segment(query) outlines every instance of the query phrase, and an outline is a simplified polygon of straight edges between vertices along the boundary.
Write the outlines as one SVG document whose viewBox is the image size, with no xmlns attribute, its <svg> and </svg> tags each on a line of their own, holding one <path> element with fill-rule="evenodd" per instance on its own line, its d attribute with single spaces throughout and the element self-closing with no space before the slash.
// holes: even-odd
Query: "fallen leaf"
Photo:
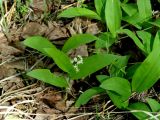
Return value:
<svg viewBox="0 0 160 120">
<path fill-rule="evenodd" d="M 4 64 L 6 65 L 4 66 L 8 69 L 12 69 L 25 70 L 25 64 L 24 60 L 17 60 L 15 61 Z"/>
<path fill-rule="evenodd" d="M 78 48 L 74 49 L 69 52 L 69 56 L 72 58 L 77 57 L 79 55 L 83 57 L 87 57 L 88 56 L 88 52 L 87 47 L 88 49 L 87 45 L 84 45 L 80 46 Z"/>
<path fill-rule="evenodd" d="M 23 28 L 21 37 L 22 36 L 24 38 L 25 38 L 36 35 L 44 35 L 47 30 L 47 26 L 43 24 L 43 25 L 40 24 L 36 22 L 31 22 L 27 23 Z"/>
<path fill-rule="evenodd" d="M 0 44 L 0 53 L 4 56 L 12 55 L 16 55 L 22 53 L 22 51 L 12 46 L 10 46 L 7 44 Z"/>
<path fill-rule="evenodd" d="M 92 23 L 88 25 L 86 26 L 88 26 L 86 32 L 87 33 L 89 33 L 95 35 L 99 33 L 100 31 L 100 30 L 97 24 L 96 23 Z"/>
<path fill-rule="evenodd" d="M 55 104 L 55 108 L 61 111 L 66 112 L 66 111 L 68 108 L 66 106 L 66 101 L 62 100 L 63 101 L 57 101 Z"/>
<path fill-rule="evenodd" d="M 69 36 L 67 32 L 66 28 L 62 27 L 61 28 L 59 27 L 55 27 L 53 31 L 48 34 L 47 37 L 51 40 L 55 40 L 65 38 Z"/>
</svg>

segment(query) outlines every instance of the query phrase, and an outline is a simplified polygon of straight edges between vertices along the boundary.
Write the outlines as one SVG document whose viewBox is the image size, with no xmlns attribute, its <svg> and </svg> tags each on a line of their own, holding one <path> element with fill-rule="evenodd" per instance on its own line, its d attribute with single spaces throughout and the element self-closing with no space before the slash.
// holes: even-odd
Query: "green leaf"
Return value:
<svg viewBox="0 0 160 120">
<path fill-rule="evenodd" d="M 68 87 L 68 84 L 65 78 L 60 76 L 57 76 L 50 72 L 50 70 L 46 69 L 35 69 L 37 70 L 33 70 L 27 73 L 28 76 L 35 78 L 42 81 L 46 83 L 48 83 L 55 86 L 60 87 L 66 87 L 64 88 Z"/>
<path fill-rule="evenodd" d="M 112 91 L 116 93 L 123 98 L 120 98 L 124 101 L 123 102 L 127 100 L 128 100 L 129 96 L 130 98 L 131 92 L 131 87 L 129 81 L 123 78 L 117 77 L 114 77 L 110 78 L 101 83 L 100 87 L 107 90 Z"/>
<path fill-rule="evenodd" d="M 126 72 L 127 74 L 126 75 L 127 79 L 131 79 L 133 76 L 138 67 L 142 64 L 140 63 L 136 63 L 134 64 L 127 69 Z"/>
<path fill-rule="evenodd" d="M 70 73 L 74 74 L 75 72 L 75 70 L 72 64 L 71 63 L 71 62 L 68 56 L 64 53 L 56 48 L 45 48 L 46 53 L 50 56 L 51 56 L 51 57 L 57 65 L 57 66 L 63 70 L 64 71 L 68 73 Z"/>
<path fill-rule="evenodd" d="M 159 112 L 160 110 L 160 105 L 156 100 L 149 98 L 146 99 L 153 113 L 154 112 Z"/>
<path fill-rule="evenodd" d="M 130 16 L 134 15 L 138 10 L 136 5 L 131 3 L 127 3 L 129 4 L 121 4 L 122 9 Z"/>
<path fill-rule="evenodd" d="M 144 46 L 135 34 L 131 31 L 127 29 L 122 29 L 118 31 L 120 32 L 118 33 L 123 33 L 127 34 L 131 39 L 132 37 L 132 39 L 137 46 L 145 53 L 146 52 Z"/>
<path fill-rule="evenodd" d="M 110 66 L 109 71 L 110 76 L 115 77 L 123 77 L 125 74 L 125 69 L 127 65 L 129 57 L 130 56 L 122 56 L 118 58 L 116 62 L 115 62 Z"/>
<path fill-rule="evenodd" d="M 116 31 L 120 29 L 121 25 L 121 21 L 122 15 L 121 11 L 120 2 L 119 0 L 107 0 L 106 2 L 105 13 L 105 17 L 107 25 L 109 29 L 113 36 L 114 37 L 116 37 Z"/>
<path fill-rule="evenodd" d="M 143 31 L 138 31 L 136 32 L 138 36 L 142 41 L 144 46 L 144 48 L 147 54 L 149 54 L 151 51 L 151 41 L 152 37 L 151 33 Z"/>
<path fill-rule="evenodd" d="M 117 39 L 113 38 L 112 34 L 108 32 L 103 32 L 105 33 L 102 33 L 98 36 L 99 40 L 97 40 L 95 45 L 96 49 L 101 48 L 109 48 L 116 40 Z"/>
<path fill-rule="evenodd" d="M 145 103 L 137 102 L 137 103 L 133 103 L 133 104 L 129 105 L 129 107 L 127 109 L 131 111 L 133 110 L 139 110 L 139 111 L 131 113 L 140 120 L 145 120 L 149 116 L 145 113 L 143 111 L 146 111 L 146 112 L 151 112 L 151 110 L 149 108 Z M 141 112 L 142 111 L 142 112 Z"/>
<path fill-rule="evenodd" d="M 123 3 L 126 3 L 130 0 L 123 0 L 122 4 Z"/>
<path fill-rule="evenodd" d="M 80 107 L 80 106 L 85 104 L 95 95 L 99 94 L 103 92 L 105 92 L 105 90 L 99 87 L 94 87 L 92 88 L 91 88 L 82 93 L 78 99 L 75 104 L 76 107 Z"/>
<path fill-rule="evenodd" d="M 128 107 L 129 101 L 127 100 L 124 101 L 123 96 L 121 96 L 115 92 L 113 91 L 107 91 L 107 93 L 114 104 L 116 106 L 120 109 L 124 109 L 124 108 Z"/>
<path fill-rule="evenodd" d="M 83 64 L 79 64 L 78 69 L 79 67 L 79 72 L 78 72 L 75 74 L 70 74 L 70 75 L 73 79 L 77 79 L 88 76 L 89 75 L 107 66 L 108 65 L 109 65 L 117 59 L 120 57 L 115 55 L 109 54 L 105 54 L 105 53 L 103 54 L 99 54 L 88 57 L 83 60 Z"/>
<path fill-rule="evenodd" d="M 137 2 L 139 13 L 140 14 L 142 19 L 146 19 L 146 20 L 152 17 L 152 11 L 151 4 L 150 0 L 137 0 Z"/>
<path fill-rule="evenodd" d="M 138 29 L 141 29 L 142 27 L 141 23 L 142 24 L 144 21 L 145 23 L 145 20 L 141 18 L 139 13 L 137 11 L 137 13 L 131 16 L 127 16 L 123 17 L 123 19 L 121 20 L 125 21 L 134 26 Z"/>
<path fill-rule="evenodd" d="M 153 22 L 147 22 L 155 26 L 160 28 L 160 19 L 158 18 Z"/>
<path fill-rule="evenodd" d="M 138 68 L 133 76 L 132 81 L 132 90 L 138 92 L 142 92 L 148 89 L 154 85 L 159 78 L 160 76 L 160 60 L 159 62 L 160 58 L 160 53 L 159 49 L 154 49 L 148 56 L 144 61 Z"/>
<path fill-rule="evenodd" d="M 153 44 L 153 48 L 151 49 L 156 49 L 160 48 L 160 31 L 158 31 L 155 37 Z"/>
<path fill-rule="evenodd" d="M 105 8 L 106 0 L 94 0 L 95 7 L 97 12 L 100 17 L 101 15 L 101 18 L 106 19 L 104 18 L 105 16 Z"/>
<path fill-rule="evenodd" d="M 58 18 L 63 18 L 61 17 L 66 18 L 81 17 L 85 17 L 93 19 L 101 20 L 101 17 L 96 13 L 90 10 L 89 9 L 76 7 L 77 8 L 69 8 L 65 10 L 58 15 Z"/>
<path fill-rule="evenodd" d="M 99 82 L 101 83 L 110 78 L 110 76 L 104 75 L 97 75 L 96 77 Z"/>
<path fill-rule="evenodd" d="M 55 48 L 55 46 L 46 38 L 39 36 L 32 36 L 34 37 L 29 37 L 25 40 L 24 41 L 23 43 L 25 43 L 23 44 L 31 48 L 35 49 L 48 56 L 48 55 L 44 49 L 45 48 Z"/>
<path fill-rule="evenodd" d="M 90 34 L 78 34 L 76 35 L 75 35 L 69 38 L 64 45 L 62 49 L 63 52 L 67 52 L 72 49 L 74 49 L 79 46 L 84 44 L 89 43 L 93 41 L 97 40 L 99 39 L 95 36 Z"/>
</svg>

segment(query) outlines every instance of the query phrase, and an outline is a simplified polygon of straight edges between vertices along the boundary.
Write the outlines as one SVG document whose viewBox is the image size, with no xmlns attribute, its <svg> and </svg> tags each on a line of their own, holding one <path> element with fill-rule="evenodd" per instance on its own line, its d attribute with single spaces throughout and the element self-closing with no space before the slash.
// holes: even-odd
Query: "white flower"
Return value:
<svg viewBox="0 0 160 120">
<path fill-rule="evenodd" d="M 73 62 L 77 62 L 78 60 L 76 56 L 73 60 L 75 61 Z"/>
<path fill-rule="evenodd" d="M 74 67 L 77 73 L 78 71 L 79 73 L 79 69 L 77 65 L 74 65 Z"/>
<path fill-rule="evenodd" d="M 76 72 L 80 72 L 79 71 L 78 65 L 80 64 L 83 64 L 83 60 L 82 56 L 78 55 L 76 55 L 78 56 L 72 59 L 74 60 L 71 60 L 71 62 L 73 65 L 76 71 Z"/>
</svg>

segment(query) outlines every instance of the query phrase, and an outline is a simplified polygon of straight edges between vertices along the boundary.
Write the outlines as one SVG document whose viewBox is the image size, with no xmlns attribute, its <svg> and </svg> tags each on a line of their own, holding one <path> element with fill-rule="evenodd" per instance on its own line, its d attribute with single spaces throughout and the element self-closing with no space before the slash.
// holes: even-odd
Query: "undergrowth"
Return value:
<svg viewBox="0 0 160 120">
<path fill-rule="evenodd" d="M 133 99 L 136 95 L 151 89 L 159 79 L 160 73 L 160 33 L 159 28 L 160 26 L 159 11 L 154 11 L 150 0 L 138 0 L 134 2 L 127 0 L 94 0 L 94 7 L 86 2 L 81 0 L 76 6 L 65 9 L 58 14 L 57 19 L 72 19 L 76 17 L 85 18 L 99 22 L 105 27 L 104 32 L 95 35 L 86 33 L 77 34 L 70 37 L 61 48 L 57 48 L 57 46 L 51 43 L 48 39 L 41 36 L 35 36 L 27 38 L 24 42 L 25 45 L 29 47 L 37 50 L 47 57 L 52 58 L 54 62 L 61 71 L 58 76 L 54 70 L 44 69 L 36 69 L 28 72 L 27 75 L 29 76 L 50 84 L 66 91 L 66 94 L 70 94 L 72 89 L 73 81 L 78 81 L 88 79 L 89 81 L 94 73 L 94 79 L 97 83 L 95 86 L 88 89 L 81 94 L 77 99 L 75 103 L 75 107 L 79 107 L 86 104 L 94 95 L 104 94 L 109 97 L 116 107 L 124 111 L 130 111 L 137 119 L 153 119 L 157 120 L 160 119 L 159 111 L 160 109 L 160 105 L 158 99 L 150 98 L 145 98 L 145 101 L 140 101 Z M 88 45 L 94 42 L 94 52 L 90 53 L 88 57 L 83 57 L 80 55 L 72 58 L 67 54 L 71 51 L 82 45 Z M 132 51 L 123 53 L 114 51 L 113 49 L 117 43 L 123 43 L 124 38 L 127 42 L 132 39 L 132 44 L 124 44 L 127 46 L 135 46 Z M 27 10 L 25 6 L 21 6 L 19 9 L 20 13 L 24 14 Z M 143 57 L 136 62 L 133 58 L 139 53 Z M 102 69 L 106 71 L 105 73 L 98 74 Z M 128 62 L 132 60 L 132 64 Z"/>
</svg>

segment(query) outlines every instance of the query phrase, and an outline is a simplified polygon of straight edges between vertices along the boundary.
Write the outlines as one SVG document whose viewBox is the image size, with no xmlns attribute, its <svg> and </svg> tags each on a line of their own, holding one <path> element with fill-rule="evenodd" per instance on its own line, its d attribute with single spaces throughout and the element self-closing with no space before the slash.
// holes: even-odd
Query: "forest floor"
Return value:
<svg viewBox="0 0 160 120">
<path fill-rule="evenodd" d="M 79 81 L 74 83 L 72 90 L 72 94 L 65 96 L 66 91 L 57 88 L 53 86 L 34 79 L 26 76 L 26 72 L 32 70 L 36 68 L 53 68 L 53 61 L 50 59 L 45 57 L 37 51 L 30 49 L 23 45 L 23 41 L 28 37 L 36 35 L 40 35 L 46 37 L 53 43 L 58 46 L 62 46 L 67 38 L 75 34 L 85 32 L 86 33 L 97 34 L 101 32 L 103 28 L 101 24 L 91 20 L 78 18 L 66 20 L 67 19 L 60 20 L 56 18 L 57 14 L 61 11 L 69 7 L 74 6 L 78 3 L 74 0 L 67 0 L 64 2 L 60 2 L 60 0 L 54 0 L 51 2 L 50 0 L 44 5 L 44 0 L 33 0 L 33 4 L 29 6 L 21 2 L 18 4 L 14 2 L 4 2 L 3 5 L 4 5 L 3 10 L 4 14 L 1 14 L 0 25 L 1 25 L 0 30 L 0 88 L 1 92 L 0 97 L 0 120 L 102 120 L 107 119 L 105 120 L 113 119 L 111 120 L 135 119 L 130 113 L 126 112 L 122 112 L 114 106 L 108 97 L 102 95 L 100 96 L 95 96 L 88 104 L 81 107 L 79 109 L 74 107 L 75 102 L 80 93 L 88 88 L 92 85 L 97 84 L 96 82 L 89 85 L 90 81 Z M 72 53 L 74 55 L 78 54 L 82 56 L 88 56 L 88 52 L 93 50 L 88 51 L 87 46 L 83 45 Z"/>
</svg>

